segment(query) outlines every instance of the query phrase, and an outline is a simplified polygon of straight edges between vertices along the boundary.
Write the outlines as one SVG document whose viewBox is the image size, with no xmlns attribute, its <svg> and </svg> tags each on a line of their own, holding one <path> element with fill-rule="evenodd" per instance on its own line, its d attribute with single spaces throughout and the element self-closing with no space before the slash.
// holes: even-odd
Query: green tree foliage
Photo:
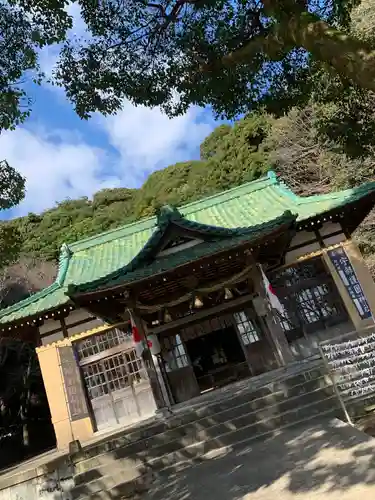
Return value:
<svg viewBox="0 0 375 500">
<path fill-rule="evenodd" d="M 182 162 L 152 173 L 140 189 L 105 189 L 95 194 L 92 200 L 85 198 L 65 201 L 39 215 L 31 213 L 26 216 L 1 225 L 19 232 L 23 238 L 22 252 L 30 258 L 56 260 L 62 243 L 75 241 L 154 214 L 162 204 L 181 205 L 261 177 L 271 168 L 277 171 L 294 190 L 302 195 L 324 193 L 332 190 L 355 186 L 374 178 L 375 156 L 371 144 L 367 144 L 363 154 L 351 156 L 345 152 L 345 148 L 338 137 L 328 137 L 322 130 L 322 111 L 330 103 L 311 103 L 302 108 L 293 108 L 286 114 L 278 118 L 263 112 L 252 113 L 231 125 L 220 125 L 201 144 L 201 160 Z M 362 247 L 370 257 L 375 254 L 375 222 L 370 216 L 359 232 Z M 354 123 L 353 130 L 359 130 L 358 124 Z M 369 127 L 374 126 L 370 119 Z"/>
<path fill-rule="evenodd" d="M 155 2 L 132 0 L 125 2 L 117 0 L 94 2 L 90 0 L 77 0 L 87 27 L 87 39 L 68 38 L 72 20 L 67 12 L 65 0 L 5 0 L 0 7 L 0 129 L 14 127 L 28 116 L 30 103 L 23 86 L 25 76 L 39 82 L 42 78 L 38 64 L 38 50 L 47 45 L 65 41 L 54 80 L 65 88 L 80 117 L 88 117 L 93 112 L 112 113 L 121 108 L 124 96 L 134 103 L 149 106 L 161 106 L 171 115 L 183 113 L 190 104 L 210 105 L 217 114 L 231 118 L 266 105 L 268 110 L 278 113 L 295 105 L 301 105 L 310 95 L 314 82 L 310 75 L 317 69 L 330 67 L 346 87 L 349 81 L 365 89 L 375 89 L 375 55 L 372 39 L 348 30 L 351 10 L 360 0 L 264 0 L 260 1 L 250 0 L 159 0 Z"/>
<path fill-rule="evenodd" d="M 311 72 L 308 78 L 310 90 L 308 105 L 314 108 L 314 128 L 320 136 L 321 142 L 327 143 L 338 152 L 343 152 L 351 158 L 364 158 L 372 154 L 372 150 L 375 145 L 375 95 L 373 91 L 362 87 L 341 77 L 327 67 L 320 67 L 315 63 L 310 66 Z M 375 0 L 363 0 L 352 12 L 349 27 L 353 35 L 370 43 L 375 43 Z"/>
<path fill-rule="evenodd" d="M 375 181 L 375 147 L 367 145 L 366 150 L 367 154 L 353 157 L 345 153 L 342 149 L 340 139 L 336 142 L 328 138 L 321 133 L 320 125 L 322 105 L 311 105 L 301 109 L 294 108 L 284 117 L 277 119 L 273 119 L 269 135 L 263 142 L 261 147 L 269 154 L 269 164 L 280 173 L 284 181 L 297 193 L 304 195 L 321 194 L 334 190 L 355 187 L 365 182 Z M 355 236 L 365 256 L 368 265 L 375 278 L 375 210 L 373 210 L 357 230 Z M 370 114 L 369 121 L 375 121 Z"/>
<path fill-rule="evenodd" d="M 135 189 L 123 188 L 119 188 L 115 189 L 104 189 L 95 194 L 93 198 L 93 208 L 99 208 L 109 206 L 114 203 L 119 202 L 127 202 L 132 201 L 136 191 Z"/>
<path fill-rule="evenodd" d="M 375 39 L 375 34 L 374 30 L 375 26 L 375 4 L 374 0 L 362 0 L 353 10 L 351 16 L 351 25 L 352 29 L 356 34 L 358 38 L 371 42 Z"/>
<path fill-rule="evenodd" d="M 63 50 L 56 78 L 64 86 L 79 115 L 85 118 L 95 111 L 111 113 L 120 107 L 124 96 L 136 104 L 151 106 L 161 106 L 171 115 L 182 113 L 192 104 L 211 106 L 218 115 L 230 118 L 264 104 L 277 110 L 288 108 L 309 96 L 313 81 L 309 77 L 312 67 L 330 67 L 341 77 L 367 89 L 375 89 L 375 54 L 370 43 L 348 32 L 350 13 L 356 0 L 328 0 L 304 2 L 300 0 L 237 0 L 233 1 L 211 0 L 159 0 L 155 2 L 132 0 L 125 3 L 118 1 L 104 1 L 99 4 L 86 0 L 78 0 L 92 39 L 85 41 L 68 41 Z"/>
<path fill-rule="evenodd" d="M 223 124 L 215 128 L 215 129 L 202 143 L 200 147 L 200 154 L 201 160 L 208 160 L 214 156 L 221 149 L 222 143 L 231 132 L 232 128 L 229 124 Z"/>
<path fill-rule="evenodd" d="M 26 95 L 24 83 L 31 80 L 39 84 L 43 76 L 40 70 L 38 62 L 38 50 L 46 45 L 55 43 L 64 39 L 71 23 L 71 19 L 64 8 L 66 3 L 64 0 L 13 0 L 0 2 L 0 129 L 12 129 L 28 117 L 31 105 L 31 99 Z"/>
<path fill-rule="evenodd" d="M 154 214 L 159 206 L 167 203 L 178 205 L 224 190 L 260 176 L 268 170 L 268 153 L 261 150 L 262 141 L 267 135 L 270 127 L 271 119 L 263 114 L 252 114 L 232 125 L 225 125 L 226 135 L 222 133 L 224 127 L 219 127 L 219 134 L 216 129 L 202 144 L 202 156 L 207 155 L 207 159 L 179 163 L 152 173 L 140 189 L 119 188 L 115 189 L 105 189 L 95 194 L 92 200 L 85 198 L 60 202 L 57 206 L 39 215 L 33 213 L 0 225 L 0 229 L 6 227 L 19 232 L 23 239 L 22 252 L 30 258 L 56 260 L 62 243 L 67 241 L 72 242 Z"/>
<path fill-rule="evenodd" d="M 18 204 L 23 199 L 25 191 L 25 179 L 12 167 L 4 160 L 0 164 L 0 210 L 8 209 Z M 0 268 L 8 265 L 17 259 L 22 245 L 22 239 L 19 229 L 10 223 L 5 223 L 0 226 Z"/>
</svg>

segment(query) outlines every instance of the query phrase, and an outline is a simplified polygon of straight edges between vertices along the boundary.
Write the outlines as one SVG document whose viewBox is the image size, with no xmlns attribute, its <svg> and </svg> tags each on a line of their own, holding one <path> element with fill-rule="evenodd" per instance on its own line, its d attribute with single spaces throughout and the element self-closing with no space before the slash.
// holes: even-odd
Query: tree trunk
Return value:
<svg viewBox="0 0 375 500">
<path fill-rule="evenodd" d="M 269 6 L 270 15 L 276 19 L 274 25 L 267 34 L 260 35 L 255 37 L 242 47 L 224 56 L 220 62 L 225 66 L 235 66 L 239 64 L 254 65 L 254 61 L 258 63 L 257 56 L 262 53 L 272 61 L 280 61 L 292 48 L 304 48 L 317 60 L 327 64 L 334 68 L 338 74 L 356 83 L 363 88 L 375 91 L 375 51 L 368 44 L 350 36 L 332 27 L 315 15 L 307 12 L 291 14 L 278 14 Z"/>
<path fill-rule="evenodd" d="M 371 90 L 375 90 L 375 51 L 369 45 L 354 38 L 343 32 L 338 31 L 316 16 L 306 12 L 304 12 L 298 16 L 292 17 L 286 21 L 279 24 L 279 36 L 283 39 L 287 41 L 291 40 L 296 47 L 302 47 L 312 54 L 315 59 L 328 64 L 336 70 L 338 74 L 356 83 L 361 87 Z"/>
</svg>

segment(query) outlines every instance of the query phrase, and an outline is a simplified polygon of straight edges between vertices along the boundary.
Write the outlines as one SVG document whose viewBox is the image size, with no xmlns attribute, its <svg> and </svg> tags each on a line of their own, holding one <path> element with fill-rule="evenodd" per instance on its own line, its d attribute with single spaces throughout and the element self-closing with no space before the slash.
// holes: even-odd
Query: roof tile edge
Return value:
<svg viewBox="0 0 375 500">
<path fill-rule="evenodd" d="M 66 276 L 69 266 L 70 259 L 72 254 L 67 244 L 63 244 L 60 249 L 59 261 L 58 268 L 58 272 L 54 282 L 50 285 L 24 299 L 0 311 L 0 318 L 2 318 L 17 311 L 22 308 L 31 304 L 57 290 L 63 287 Z M 70 300 L 67 296 L 67 302 Z"/>
<path fill-rule="evenodd" d="M 108 242 L 115 238 L 117 233 L 119 238 L 128 234 L 126 234 L 133 227 L 137 229 L 131 234 L 156 226 L 157 219 L 156 216 L 152 216 L 129 223 L 99 234 L 95 236 L 91 236 L 75 242 L 67 244 L 71 252 L 75 252 L 85 250 L 94 246 Z M 185 212 L 186 209 L 192 208 L 196 205 L 216 199 L 221 196 L 227 197 L 232 193 L 237 198 L 243 190 L 262 182 L 269 180 L 276 184 L 280 182 L 273 171 L 269 171 L 266 175 L 255 180 L 246 182 L 234 187 L 194 201 L 185 204 L 178 207 L 178 210 Z"/>
</svg>

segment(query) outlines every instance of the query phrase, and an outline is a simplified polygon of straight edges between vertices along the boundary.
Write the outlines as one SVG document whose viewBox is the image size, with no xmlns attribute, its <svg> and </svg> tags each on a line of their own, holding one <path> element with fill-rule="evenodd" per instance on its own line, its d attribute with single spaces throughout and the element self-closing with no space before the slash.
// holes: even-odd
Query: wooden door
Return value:
<svg viewBox="0 0 375 500">
<path fill-rule="evenodd" d="M 155 412 L 156 406 L 147 372 L 141 359 L 137 357 L 132 342 L 119 342 L 113 346 L 109 346 L 107 342 L 91 339 L 88 350 L 87 339 L 77 345 L 77 351 L 85 385 L 95 421 L 97 430 L 108 428 L 119 424 L 128 425 L 150 416 Z M 87 349 L 90 355 L 85 357 L 84 354 Z M 105 348 L 100 352 L 101 345 Z M 94 355 L 90 354 L 93 349 Z"/>
</svg>

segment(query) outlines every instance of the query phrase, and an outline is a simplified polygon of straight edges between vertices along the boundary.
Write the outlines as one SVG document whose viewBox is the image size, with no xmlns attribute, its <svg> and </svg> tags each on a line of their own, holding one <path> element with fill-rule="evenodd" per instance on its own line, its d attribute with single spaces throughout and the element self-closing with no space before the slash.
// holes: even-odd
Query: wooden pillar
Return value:
<svg viewBox="0 0 375 500">
<path fill-rule="evenodd" d="M 171 398 L 170 400 L 168 389 L 166 385 L 166 381 L 164 379 L 160 364 L 158 357 L 158 356 L 153 355 L 152 357 L 153 363 L 155 367 L 159 384 L 162 394 L 164 402 L 164 406 L 171 407 L 172 403 Z"/>
<path fill-rule="evenodd" d="M 165 408 L 168 404 L 168 400 L 166 401 L 164 396 L 164 392 L 160 383 L 160 379 L 158 375 L 156 367 L 154 363 L 153 357 L 149 349 L 145 349 L 143 353 L 143 359 L 147 374 L 149 378 L 151 387 L 157 408 Z M 147 342 L 147 335 L 145 326 L 143 321 L 139 312 L 136 308 L 130 309 L 130 311 L 135 324 L 141 337 L 144 342 Z"/>
<path fill-rule="evenodd" d="M 262 299 L 267 302 L 266 307 L 267 312 L 264 318 L 269 331 L 270 336 L 280 365 L 285 365 L 293 361 L 294 357 L 289 347 L 289 345 L 284 332 L 279 321 L 277 313 L 269 308 L 265 290 L 263 285 L 263 281 L 261 273 L 255 262 L 251 272 L 251 278 L 252 278 L 255 290 Z"/>
</svg>

